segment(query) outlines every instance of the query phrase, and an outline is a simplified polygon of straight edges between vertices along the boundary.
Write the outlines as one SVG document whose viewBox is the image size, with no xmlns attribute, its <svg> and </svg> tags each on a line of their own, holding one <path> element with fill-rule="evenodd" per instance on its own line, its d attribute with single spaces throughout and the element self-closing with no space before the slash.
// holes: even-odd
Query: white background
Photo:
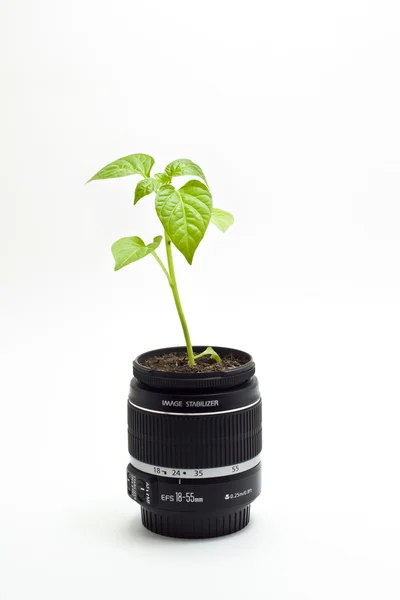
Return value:
<svg viewBox="0 0 400 600">
<path fill-rule="evenodd" d="M 400 296 L 400 87 L 399 83 L 400 23 L 397 2 L 359 0 L 201 1 L 3 0 L 0 10 L 1 246 L 0 598 L 53 600 L 143 598 L 180 599 L 261 597 L 276 600 L 398 599 L 400 550 L 399 424 Z M 234 212 L 237 224 L 225 235 L 211 227 L 190 268 L 179 255 L 176 260 L 181 293 L 195 344 L 228 345 L 250 351 L 256 360 L 264 398 L 264 493 L 254 505 L 251 525 L 242 533 L 216 541 L 186 542 L 160 538 L 142 530 L 137 506 L 125 496 L 126 400 L 133 358 L 142 351 L 183 342 L 168 287 L 151 257 L 114 274 L 110 246 L 119 237 L 138 234 L 148 241 L 161 232 L 150 197 L 132 207 L 135 177 L 83 185 L 92 174 L 111 160 L 137 151 L 153 154 L 158 171 L 174 158 L 187 157 L 203 166 L 217 206 Z"/>
</svg>

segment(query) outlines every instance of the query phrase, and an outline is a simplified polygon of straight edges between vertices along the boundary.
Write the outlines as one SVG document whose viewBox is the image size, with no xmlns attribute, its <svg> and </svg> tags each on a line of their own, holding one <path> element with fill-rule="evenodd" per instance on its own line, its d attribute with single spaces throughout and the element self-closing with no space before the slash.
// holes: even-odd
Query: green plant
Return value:
<svg viewBox="0 0 400 600">
<path fill-rule="evenodd" d="M 182 307 L 177 285 L 172 250 L 172 244 L 183 254 L 190 266 L 196 250 L 204 236 L 210 222 L 214 223 L 223 233 L 233 224 L 234 218 L 229 212 L 213 207 L 212 197 L 204 173 L 200 167 L 188 159 L 178 159 L 168 164 L 163 172 L 150 175 L 155 160 L 147 154 L 134 154 L 119 159 L 107 165 L 94 175 L 89 181 L 123 177 L 138 174 L 144 177 L 136 185 L 134 197 L 134 205 L 145 196 L 155 193 L 155 208 L 164 230 L 167 264 L 166 266 L 156 251 L 162 240 L 162 235 L 154 237 L 153 242 L 146 245 L 141 238 L 136 236 L 121 238 L 112 245 L 112 251 L 115 261 L 115 271 L 150 254 L 154 257 L 164 273 L 170 285 L 186 343 L 189 364 L 195 364 L 195 359 L 208 354 L 215 360 L 221 359 L 211 347 L 194 357 L 189 331 Z M 179 176 L 196 176 L 178 189 L 172 185 L 172 179 Z"/>
</svg>

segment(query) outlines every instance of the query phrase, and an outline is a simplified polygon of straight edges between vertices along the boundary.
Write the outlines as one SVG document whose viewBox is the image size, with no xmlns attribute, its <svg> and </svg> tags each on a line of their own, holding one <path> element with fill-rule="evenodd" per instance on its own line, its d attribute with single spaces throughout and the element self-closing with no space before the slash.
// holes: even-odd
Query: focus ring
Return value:
<svg viewBox="0 0 400 600">
<path fill-rule="evenodd" d="M 150 510 L 142 507 L 142 522 L 145 527 L 152 532 L 171 537 L 190 538 L 206 538 L 217 537 L 234 533 L 241 530 L 248 525 L 250 518 L 250 505 L 243 508 L 229 511 L 221 514 L 207 514 L 203 515 L 185 514 L 170 514 L 159 511 Z"/>
<path fill-rule="evenodd" d="M 252 407 L 227 414 L 218 414 L 206 416 L 173 416 L 166 414 L 156 414 L 139 409 L 128 403 L 128 439 L 130 455 L 142 462 L 153 465 L 184 469 L 214 468 L 241 463 L 249 460 L 260 454 L 262 442 L 261 435 L 261 401 Z"/>
</svg>

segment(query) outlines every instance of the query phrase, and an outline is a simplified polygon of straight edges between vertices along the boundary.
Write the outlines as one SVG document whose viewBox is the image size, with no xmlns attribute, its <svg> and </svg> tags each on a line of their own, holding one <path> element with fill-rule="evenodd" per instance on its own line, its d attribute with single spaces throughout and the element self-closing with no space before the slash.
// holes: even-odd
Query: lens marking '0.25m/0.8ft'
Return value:
<svg viewBox="0 0 400 600">
<path fill-rule="evenodd" d="M 164 477 L 180 479 L 206 479 L 224 477 L 241 473 L 249 470 L 255 467 L 261 461 L 261 454 L 249 460 L 235 465 L 224 466 L 215 468 L 195 469 L 176 469 L 155 465 L 151 465 L 140 461 L 131 456 L 130 459 L 130 464 L 137 469 L 145 473 Z"/>
</svg>

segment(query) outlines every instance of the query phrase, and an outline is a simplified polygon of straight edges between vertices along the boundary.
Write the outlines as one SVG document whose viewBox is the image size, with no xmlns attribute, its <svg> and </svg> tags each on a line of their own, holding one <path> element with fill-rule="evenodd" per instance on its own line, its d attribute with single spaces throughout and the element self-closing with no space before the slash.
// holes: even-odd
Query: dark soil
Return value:
<svg viewBox="0 0 400 600">
<path fill-rule="evenodd" d="M 246 358 L 240 355 L 232 353 L 221 356 L 221 361 L 217 362 L 210 357 L 206 356 L 197 359 L 195 365 L 189 365 L 186 352 L 173 352 L 167 354 L 155 356 L 145 359 L 140 363 L 144 366 L 154 370 L 170 372 L 196 373 L 225 371 L 233 369 L 241 366 L 247 362 Z"/>
</svg>

